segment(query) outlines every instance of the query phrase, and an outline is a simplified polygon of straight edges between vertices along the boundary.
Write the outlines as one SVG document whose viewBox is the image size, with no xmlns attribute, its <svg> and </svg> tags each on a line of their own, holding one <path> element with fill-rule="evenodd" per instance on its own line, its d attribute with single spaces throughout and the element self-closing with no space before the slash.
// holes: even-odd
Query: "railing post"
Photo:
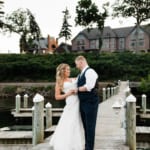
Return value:
<svg viewBox="0 0 150 150">
<path fill-rule="evenodd" d="M 34 105 L 32 108 L 32 133 L 34 130 Z"/>
<path fill-rule="evenodd" d="M 118 85 L 120 88 L 121 83 L 120 79 L 119 81 L 118 79 Z"/>
<path fill-rule="evenodd" d="M 26 108 L 28 107 L 28 95 L 26 93 L 24 96 L 24 100 L 23 107 Z"/>
<path fill-rule="evenodd" d="M 49 103 L 47 103 L 46 106 L 46 129 L 51 127 L 52 125 L 52 105 Z"/>
<path fill-rule="evenodd" d="M 117 84 L 116 89 L 116 94 L 118 94 L 119 90 L 119 86 Z"/>
<path fill-rule="evenodd" d="M 126 125 L 127 129 L 127 135 L 126 133 L 127 139 L 126 137 L 127 141 L 127 145 L 129 146 L 130 150 L 136 150 L 136 98 L 131 94 L 126 98 L 127 106 L 126 110 L 127 112 L 126 120 L 127 122 L 127 127 Z"/>
<path fill-rule="evenodd" d="M 130 94 L 130 90 L 131 91 L 129 87 L 128 86 L 125 90 L 125 95 L 127 98 Z"/>
<path fill-rule="evenodd" d="M 107 100 L 106 99 L 106 88 L 101 89 L 103 90 L 103 101 Z"/>
<path fill-rule="evenodd" d="M 114 89 L 114 93 L 116 96 L 117 92 L 117 87 L 115 85 Z"/>
<path fill-rule="evenodd" d="M 44 138 L 44 97 L 42 95 L 38 94 L 37 93 L 33 99 L 34 105 L 33 121 L 33 126 L 34 124 L 33 131 L 33 140 L 32 142 L 34 146 L 39 143 L 43 142 Z"/>
<path fill-rule="evenodd" d="M 127 107 L 130 107 L 126 105 L 128 105 L 127 101 L 125 104 L 125 109 L 126 107 L 125 112 L 125 120 L 126 134 L 126 144 L 129 145 L 129 141 L 128 137 L 129 133 L 129 130 L 128 125 L 129 127 L 128 123 L 129 123 L 128 119 L 129 117 L 128 116 L 129 114 L 127 110 Z M 127 85 L 127 88 L 125 90 L 125 98 L 127 98 L 130 94 L 130 89 Z"/>
<path fill-rule="evenodd" d="M 146 96 L 144 93 L 142 96 L 142 109 L 144 114 L 146 114 L 147 105 Z"/>
<path fill-rule="evenodd" d="M 111 96 L 115 95 L 114 94 L 113 87 L 111 87 Z"/>
<path fill-rule="evenodd" d="M 18 93 L 16 96 L 16 113 L 19 113 L 20 112 L 21 102 L 21 97 Z"/>
<path fill-rule="evenodd" d="M 110 88 L 108 86 L 107 91 L 107 98 L 111 97 L 110 96 Z"/>
</svg>

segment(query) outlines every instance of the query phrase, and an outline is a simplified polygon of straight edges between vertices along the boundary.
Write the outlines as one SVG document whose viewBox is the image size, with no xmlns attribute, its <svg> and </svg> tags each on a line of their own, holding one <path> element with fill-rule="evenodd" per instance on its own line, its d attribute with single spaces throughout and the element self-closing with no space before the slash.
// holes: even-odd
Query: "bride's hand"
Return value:
<svg viewBox="0 0 150 150">
<path fill-rule="evenodd" d="M 76 94 L 75 91 L 76 90 L 70 90 L 70 91 L 66 93 L 66 97 L 70 96 L 71 95 Z"/>
</svg>

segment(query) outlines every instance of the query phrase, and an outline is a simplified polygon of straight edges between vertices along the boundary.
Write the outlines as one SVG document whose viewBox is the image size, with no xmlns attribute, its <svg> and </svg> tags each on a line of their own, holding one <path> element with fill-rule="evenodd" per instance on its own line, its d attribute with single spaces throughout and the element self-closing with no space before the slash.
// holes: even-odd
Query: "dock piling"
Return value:
<svg viewBox="0 0 150 150">
<path fill-rule="evenodd" d="M 106 88 L 101 89 L 103 90 L 103 101 L 107 100 L 106 99 Z"/>
<path fill-rule="evenodd" d="M 24 96 L 24 100 L 23 107 L 26 108 L 28 107 L 28 95 L 26 93 Z"/>
<path fill-rule="evenodd" d="M 18 93 L 16 96 L 16 113 L 19 113 L 20 112 L 21 102 L 21 97 Z"/>
<path fill-rule="evenodd" d="M 147 104 L 146 99 L 146 95 L 144 93 L 142 96 L 142 109 L 144 114 L 146 114 Z"/>
<path fill-rule="evenodd" d="M 37 93 L 33 99 L 34 105 L 33 121 L 33 138 L 32 142 L 34 146 L 39 143 L 43 142 L 44 138 L 44 97 L 42 95 L 38 94 Z"/>
<path fill-rule="evenodd" d="M 127 127 L 126 132 L 127 145 L 129 146 L 130 150 L 136 150 L 136 99 L 131 93 L 126 99 L 127 104 L 126 113 L 127 111 L 126 115 L 127 113 L 126 120 L 126 124 L 127 122 L 126 127 Z"/>
<path fill-rule="evenodd" d="M 51 127 L 52 125 L 52 105 L 53 104 L 47 103 L 45 107 L 46 107 L 46 129 Z"/>
</svg>

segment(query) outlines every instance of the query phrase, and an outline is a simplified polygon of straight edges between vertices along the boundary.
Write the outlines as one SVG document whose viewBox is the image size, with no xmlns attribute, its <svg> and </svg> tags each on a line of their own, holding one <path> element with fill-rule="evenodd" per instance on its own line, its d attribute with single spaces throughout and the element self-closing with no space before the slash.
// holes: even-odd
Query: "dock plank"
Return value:
<svg viewBox="0 0 150 150">
<path fill-rule="evenodd" d="M 140 133 L 146 134 L 150 134 L 150 127 L 141 126 L 137 126 L 136 128 L 136 132 L 137 134 Z"/>
<path fill-rule="evenodd" d="M 32 117 L 32 108 L 21 108 L 19 113 L 16 113 L 16 110 L 14 109 L 11 110 L 11 114 L 15 117 L 26 117 L 24 118 L 28 117 Z M 52 116 L 55 117 L 60 117 L 63 111 L 63 108 L 52 108 Z M 45 118 L 45 113 L 46 109 L 44 109 L 44 116 Z"/>
<path fill-rule="evenodd" d="M 25 138 L 23 139 L 28 138 L 26 139 L 31 138 L 32 140 L 32 131 L 5 131 L 3 132 L 4 131 L 0 132 L 0 139 L 16 139 Z"/>
</svg>

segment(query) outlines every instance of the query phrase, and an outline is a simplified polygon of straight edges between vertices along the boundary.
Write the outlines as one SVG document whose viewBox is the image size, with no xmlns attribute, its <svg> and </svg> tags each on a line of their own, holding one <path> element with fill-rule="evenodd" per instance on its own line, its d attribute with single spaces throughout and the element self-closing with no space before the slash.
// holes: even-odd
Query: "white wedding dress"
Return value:
<svg viewBox="0 0 150 150">
<path fill-rule="evenodd" d="M 50 148 L 51 146 L 53 150 L 83 150 L 85 141 L 84 140 L 84 132 L 82 123 L 79 110 L 79 100 L 77 95 L 71 95 L 66 98 L 66 104 L 64 108 L 63 112 L 57 126 L 55 131 L 50 141 Z M 65 93 L 72 89 L 76 88 L 76 80 L 72 80 L 72 82 L 64 82 L 63 92 L 65 92 Z"/>
</svg>

